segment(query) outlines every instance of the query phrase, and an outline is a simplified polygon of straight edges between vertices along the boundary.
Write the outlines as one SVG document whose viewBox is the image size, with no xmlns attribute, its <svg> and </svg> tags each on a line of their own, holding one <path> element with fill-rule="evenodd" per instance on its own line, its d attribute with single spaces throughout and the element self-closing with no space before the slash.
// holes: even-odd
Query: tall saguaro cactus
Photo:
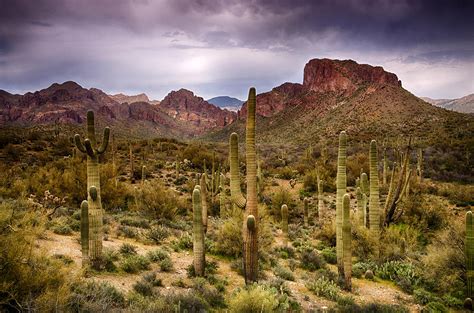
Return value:
<svg viewBox="0 0 474 313">
<path fill-rule="evenodd" d="M 285 248 L 288 244 L 288 208 L 286 204 L 283 204 L 281 207 L 281 217 L 282 221 L 280 222 L 282 223 L 281 225 L 284 238 L 284 242 Z"/>
<path fill-rule="evenodd" d="M 93 267 L 99 267 L 102 255 L 102 207 L 100 195 L 99 159 L 99 155 L 104 153 L 106 151 L 109 139 L 110 130 L 107 126 L 104 130 L 102 142 L 98 147 L 95 134 L 94 115 L 93 111 L 87 111 L 87 137 L 84 141 L 84 145 L 82 142 L 79 134 L 75 134 L 75 143 L 79 151 L 87 154 L 87 176 L 88 206 L 89 238 L 89 258 Z"/>
<path fill-rule="evenodd" d="M 350 210 L 350 197 L 347 193 L 343 197 L 343 223 L 342 227 L 343 241 L 343 257 L 344 275 L 345 287 L 347 290 L 351 290 L 351 285 L 352 263 L 352 251 L 351 242 L 352 238 L 351 233 Z"/>
<path fill-rule="evenodd" d="M 193 191 L 192 199 L 193 207 L 193 246 L 194 268 L 196 276 L 204 276 L 205 262 L 205 257 L 204 232 L 202 216 L 201 194 L 200 190 L 197 185 Z"/>
<path fill-rule="evenodd" d="M 258 271 L 258 220 L 257 197 L 257 177 L 255 131 L 256 99 L 256 92 L 255 88 L 250 88 L 247 104 L 246 144 L 247 193 L 247 199 L 242 195 L 240 187 L 238 149 L 238 134 L 232 133 L 230 137 L 230 156 L 231 196 L 233 204 L 242 209 L 245 209 L 243 221 L 243 233 L 244 245 L 243 250 L 245 283 L 251 283 L 257 281 Z"/>
<path fill-rule="evenodd" d="M 372 140 L 370 144 L 370 157 L 369 161 L 370 169 L 370 185 L 369 208 L 370 230 L 374 238 L 378 241 L 379 236 L 380 232 L 380 213 L 379 186 L 377 154 L 377 148 L 376 141 Z"/>
<path fill-rule="evenodd" d="M 207 189 L 206 176 L 204 172 L 200 180 L 200 184 L 201 188 L 200 189 L 201 196 L 202 214 L 202 218 L 204 231 L 205 233 L 207 232 L 208 218 L 208 214 Z"/>
<path fill-rule="evenodd" d="M 365 225 L 366 215 L 364 199 L 364 195 L 359 187 L 356 188 L 357 209 L 357 223 L 359 227 L 364 227 Z"/>
<path fill-rule="evenodd" d="M 346 131 L 341 131 L 339 137 L 338 159 L 337 164 L 337 172 L 336 185 L 337 189 L 336 194 L 336 251 L 338 270 L 340 277 L 344 277 L 343 249 L 343 234 L 342 230 L 343 222 L 343 198 L 346 193 L 347 184 L 346 165 L 347 139 Z"/>
</svg>

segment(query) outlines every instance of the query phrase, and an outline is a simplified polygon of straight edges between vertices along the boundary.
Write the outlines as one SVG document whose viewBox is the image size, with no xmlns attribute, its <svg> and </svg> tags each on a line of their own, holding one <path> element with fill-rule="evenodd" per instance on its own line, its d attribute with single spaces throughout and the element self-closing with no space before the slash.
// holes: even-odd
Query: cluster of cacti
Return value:
<svg viewBox="0 0 474 313">
<path fill-rule="evenodd" d="M 304 224 L 305 227 L 308 227 L 309 215 L 309 200 L 306 196 L 303 200 L 303 206 Z"/>
<path fill-rule="evenodd" d="M 240 187 L 238 152 L 238 134 L 232 133 L 230 137 L 230 171 L 231 183 L 230 181 L 232 203 L 241 209 L 245 209 L 243 221 L 243 237 L 244 245 L 243 250 L 245 283 L 251 283 L 257 281 L 258 275 L 258 221 L 257 198 L 257 176 L 255 131 L 256 99 L 256 93 L 255 88 L 250 88 L 247 104 L 246 144 L 247 193 L 247 199 L 243 197 Z"/>
<path fill-rule="evenodd" d="M 466 294 L 467 298 L 472 300 L 474 289 L 474 236 L 473 219 L 472 212 L 468 211 L 466 214 L 466 219 L 465 223 L 466 228 L 465 235 L 465 247 L 466 269 L 467 287 Z"/>
<path fill-rule="evenodd" d="M 344 277 L 343 249 L 342 227 L 343 225 L 343 198 L 346 193 L 347 184 L 346 163 L 347 141 L 347 136 L 345 131 L 341 131 L 339 138 L 338 157 L 337 161 L 336 194 L 336 251 L 338 271 L 340 277 Z"/>
<path fill-rule="evenodd" d="M 281 226 L 283 234 L 284 240 L 284 246 L 286 247 L 288 244 L 288 208 L 286 204 L 283 204 L 281 207 Z"/>
<path fill-rule="evenodd" d="M 87 111 L 87 137 L 82 144 L 79 133 L 75 135 L 75 142 L 79 151 L 87 154 L 87 186 L 88 196 L 87 200 L 88 222 L 88 249 L 89 260 L 94 267 L 98 267 L 102 257 L 102 222 L 102 207 L 100 195 L 99 159 L 99 155 L 105 152 L 108 144 L 110 131 L 108 127 L 104 129 L 103 139 L 101 144 L 98 148 L 95 135 L 94 114 L 92 111 Z M 85 247 L 85 243 L 83 243 L 82 247 Z M 87 237 L 83 237 L 85 241 Z"/>
<path fill-rule="evenodd" d="M 369 162 L 370 172 L 370 179 L 369 186 L 370 184 L 369 205 L 369 216 L 370 224 L 369 228 L 373 238 L 378 242 L 378 239 L 380 235 L 380 230 L 381 214 L 380 209 L 379 188 L 378 167 L 377 148 L 376 141 L 372 140 L 370 144 Z"/>
<path fill-rule="evenodd" d="M 192 197 L 193 209 L 193 246 L 194 268 L 196 276 L 204 276 L 205 266 L 205 254 L 204 233 L 202 205 L 200 186 L 196 185 L 193 191 Z"/>
</svg>

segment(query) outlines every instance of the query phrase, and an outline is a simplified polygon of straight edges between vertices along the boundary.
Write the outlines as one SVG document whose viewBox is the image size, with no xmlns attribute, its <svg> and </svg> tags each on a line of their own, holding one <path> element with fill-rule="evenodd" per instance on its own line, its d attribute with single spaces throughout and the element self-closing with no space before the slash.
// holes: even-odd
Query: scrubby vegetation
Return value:
<svg viewBox="0 0 474 313">
<path fill-rule="evenodd" d="M 199 312 L 203 311 L 254 312 L 291 312 L 327 310 L 341 312 L 404 312 L 413 311 L 440 312 L 461 309 L 470 294 L 466 287 L 472 277 L 466 259 L 466 213 L 474 205 L 472 176 L 458 173 L 466 166 L 441 153 L 442 149 L 422 142 L 411 143 L 425 151 L 421 165 L 415 149 L 407 149 L 408 142 L 386 140 L 375 149 L 386 149 L 385 161 L 380 151 L 373 171 L 378 171 L 379 180 L 370 182 L 369 142 L 358 142 L 348 134 L 345 164 L 345 187 L 335 178 L 341 175 L 337 146 L 332 140 L 318 140 L 314 146 L 303 147 L 260 145 L 254 165 L 243 164 L 244 154 L 236 149 L 229 165 L 229 144 L 198 142 L 187 143 L 161 138 L 150 140 L 130 141 L 125 138 L 114 138 L 100 158 L 100 199 L 103 210 L 100 258 L 92 265 L 83 254 L 83 221 L 81 202 L 87 199 L 92 204 L 92 194 L 87 190 L 86 156 L 79 153 L 68 137 L 67 131 L 58 138 L 52 134 L 30 130 L 22 136 L 7 130 L 0 135 L 1 156 L 0 201 L 0 311 L 52 311 Z M 363 187 L 361 172 L 369 174 L 367 183 L 377 183 L 380 200 L 380 217 L 370 216 L 373 189 Z M 191 194 L 199 188 L 201 213 L 194 220 Z M 202 220 L 203 244 L 200 251 L 194 239 L 203 213 L 207 218 Z M 344 210 L 343 202 L 338 202 L 338 189 L 345 194 L 350 215 L 337 219 Z M 358 203 L 357 188 L 369 198 L 365 206 Z M 193 255 L 203 250 L 204 269 L 200 267 Z M 350 249 L 340 251 L 341 239 L 351 242 Z M 374 232 L 374 222 L 378 218 L 380 230 Z M 246 188 L 249 184 L 255 188 L 255 195 Z M 368 211 L 364 218 L 359 217 L 364 208 Z M 397 166 L 392 180 L 392 166 Z M 374 296 L 375 288 L 383 291 Z M 444 168 L 438 158 L 447 162 Z M 394 206 L 393 215 L 386 214 Z M 384 169 L 384 161 L 390 169 Z"/>
</svg>

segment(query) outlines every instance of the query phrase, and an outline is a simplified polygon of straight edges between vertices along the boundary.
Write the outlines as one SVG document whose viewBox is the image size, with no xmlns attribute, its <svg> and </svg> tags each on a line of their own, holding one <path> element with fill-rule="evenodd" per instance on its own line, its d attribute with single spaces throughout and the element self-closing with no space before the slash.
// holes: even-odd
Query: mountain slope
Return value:
<svg viewBox="0 0 474 313">
<path fill-rule="evenodd" d="M 245 101 L 239 100 L 239 99 L 227 96 L 218 96 L 207 100 L 207 102 L 208 102 L 221 108 L 226 109 L 230 111 L 238 111 L 241 107 L 244 102 Z"/>
<path fill-rule="evenodd" d="M 445 140 L 472 138 L 474 134 L 474 116 L 448 111 L 431 105 L 423 101 L 401 87 L 401 83 L 395 74 L 386 72 L 380 67 L 373 67 L 369 65 L 360 65 L 352 61 L 324 60 L 314 59 L 305 65 L 303 84 L 286 83 L 270 91 L 257 95 L 258 132 L 258 141 L 282 144 L 304 144 L 315 143 L 320 140 L 335 139 L 341 130 L 346 130 L 351 139 L 367 141 L 371 139 L 397 138 L 401 136 L 411 136 L 437 142 Z M 230 133 L 235 131 L 243 135 L 246 112 L 246 103 L 244 103 L 237 122 L 222 130 L 209 135 L 210 139 L 227 140 Z"/>
<path fill-rule="evenodd" d="M 427 102 L 432 104 L 446 109 L 463 113 L 474 113 L 474 94 L 470 94 L 461 98 L 455 99 L 433 99 L 426 97 L 421 97 L 421 99 Z"/>
<path fill-rule="evenodd" d="M 0 91 L 0 121 L 5 125 L 31 126 L 37 124 L 47 124 L 56 123 L 77 125 L 83 123 L 87 110 L 94 110 L 98 122 L 112 126 L 116 134 L 140 136 L 161 136 L 186 138 L 193 137 L 208 131 L 223 127 L 235 119 L 236 114 L 216 107 L 189 92 L 185 98 L 175 97 L 173 103 L 176 107 L 172 110 L 167 99 L 180 92 L 171 92 L 165 99 L 164 104 L 155 104 L 151 101 L 136 101 L 130 103 L 124 100 L 147 100 L 146 95 L 131 96 L 118 96 L 122 102 L 114 100 L 115 96 L 111 97 L 100 90 L 94 88 L 86 89 L 74 82 L 69 81 L 62 84 L 56 83 L 45 89 L 23 95 L 13 95 L 5 91 Z M 198 106 L 191 106 L 192 102 Z"/>
</svg>

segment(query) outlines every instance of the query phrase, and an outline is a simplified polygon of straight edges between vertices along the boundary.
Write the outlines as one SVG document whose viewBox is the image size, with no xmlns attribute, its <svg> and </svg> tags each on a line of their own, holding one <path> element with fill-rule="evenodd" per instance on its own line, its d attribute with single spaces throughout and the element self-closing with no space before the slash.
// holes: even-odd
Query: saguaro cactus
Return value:
<svg viewBox="0 0 474 313">
<path fill-rule="evenodd" d="M 325 210 L 324 209 L 323 190 L 323 182 L 320 178 L 319 173 L 318 171 L 317 178 L 318 197 L 318 212 L 319 218 L 320 218 L 322 222 L 324 219 Z"/>
<path fill-rule="evenodd" d="M 336 194 L 336 251 L 338 270 L 340 277 L 344 277 L 343 249 L 342 231 L 343 219 L 343 198 L 346 193 L 347 184 L 346 167 L 347 136 L 345 131 L 341 131 L 339 137 L 338 159 L 337 164 L 337 174 L 336 185 L 337 189 Z"/>
<path fill-rule="evenodd" d="M 370 157 L 369 161 L 370 169 L 370 189 L 369 208 L 370 230 L 374 238 L 378 241 L 379 236 L 380 232 L 380 211 L 379 188 L 379 184 L 377 160 L 377 148 L 376 141 L 372 140 L 370 144 Z"/>
<path fill-rule="evenodd" d="M 80 151 L 87 154 L 87 177 L 88 203 L 89 211 L 88 215 L 89 229 L 89 257 L 91 264 L 95 267 L 100 265 L 102 254 L 102 208 L 100 194 L 99 160 L 99 155 L 105 152 L 108 145 L 110 130 L 107 126 L 104 130 L 103 139 L 101 145 L 97 147 L 97 144 L 95 135 L 94 114 L 92 111 L 87 111 L 87 137 L 84 141 L 84 145 L 81 141 L 79 133 L 75 135 L 75 142 L 78 149 Z M 92 198 L 91 191 L 94 192 L 94 198 Z"/>
<path fill-rule="evenodd" d="M 359 187 L 356 188 L 357 209 L 357 223 L 359 227 L 363 227 L 365 226 L 366 214 L 364 206 L 364 195 Z"/>
<path fill-rule="evenodd" d="M 472 212 L 468 211 L 466 214 L 466 224 L 465 247 L 466 260 L 467 282 L 467 297 L 472 299 L 474 290 L 474 236 L 473 219 Z"/>
<path fill-rule="evenodd" d="M 423 176 L 423 151 L 420 147 L 418 150 L 417 159 L 417 170 L 419 181 L 420 182 L 422 182 Z"/>
<path fill-rule="evenodd" d="M 346 193 L 343 198 L 343 223 L 342 227 L 343 239 L 343 257 L 344 275 L 345 287 L 347 290 L 351 290 L 352 261 L 351 240 L 352 240 L 351 233 L 350 210 L 350 196 Z"/>
<path fill-rule="evenodd" d="M 207 232 L 208 218 L 208 211 L 207 192 L 206 175 L 203 173 L 200 180 L 200 186 L 201 186 L 200 190 L 201 196 L 202 214 L 202 218 L 204 231 L 205 233 Z"/>
<path fill-rule="evenodd" d="M 196 276 L 204 276 L 205 262 L 205 257 L 204 232 L 202 216 L 201 193 L 197 185 L 193 191 L 192 201 L 193 203 L 193 244 L 194 268 Z"/>
<path fill-rule="evenodd" d="M 258 271 L 258 221 L 257 198 L 257 179 L 256 158 L 255 129 L 256 101 L 256 93 L 255 88 L 250 88 L 247 104 L 246 146 L 247 192 L 247 200 L 242 194 L 240 188 L 238 150 L 238 134 L 232 133 L 230 137 L 230 156 L 231 196 L 233 204 L 242 209 L 245 209 L 243 221 L 243 231 L 244 247 L 243 251 L 244 261 L 244 274 L 246 283 L 251 283 L 257 281 Z M 248 225 L 251 225 L 251 230 Z"/>
<path fill-rule="evenodd" d="M 88 203 L 85 199 L 81 204 L 81 225 L 80 223 L 81 229 L 80 228 L 81 234 L 81 240 L 82 260 L 82 266 L 86 266 L 88 264 L 89 254 L 89 230 L 88 209 Z"/>
<path fill-rule="evenodd" d="M 303 200 L 304 210 L 303 212 L 304 216 L 304 223 L 305 227 L 308 227 L 309 213 L 309 202 L 308 198 L 305 197 Z"/>
<path fill-rule="evenodd" d="M 285 248 L 288 244 L 288 208 L 286 204 L 283 204 L 281 207 L 281 219 L 282 217 L 281 225 L 284 238 L 284 242 Z"/>
<path fill-rule="evenodd" d="M 383 153 L 383 171 L 382 176 L 383 174 L 382 183 L 384 187 L 387 183 L 387 179 L 388 163 L 386 153 L 386 149 L 384 146 Z"/>
</svg>

